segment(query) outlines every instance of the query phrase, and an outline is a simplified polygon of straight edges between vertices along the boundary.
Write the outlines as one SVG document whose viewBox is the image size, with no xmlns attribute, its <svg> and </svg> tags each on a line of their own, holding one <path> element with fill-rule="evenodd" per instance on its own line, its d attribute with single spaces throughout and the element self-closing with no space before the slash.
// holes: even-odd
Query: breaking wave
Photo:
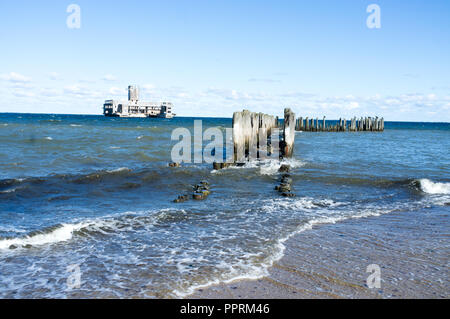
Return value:
<svg viewBox="0 0 450 319">
<path fill-rule="evenodd" d="M 306 163 L 300 160 L 292 158 L 284 159 L 280 161 L 275 159 L 259 160 L 253 160 L 248 162 L 241 166 L 232 166 L 222 169 L 221 171 L 233 170 L 246 169 L 259 169 L 259 173 L 262 175 L 274 175 L 278 173 L 279 168 L 283 165 L 288 165 L 292 168 L 296 168 L 304 166 Z M 211 173 L 216 174 L 220 172 L 216 170 L 212 170 Z"/>
<path fill-rule="evenodd" d="M 434 182 L 428 179 L 419 179 L 418 182 L 420 188 L 424 193 L 431 194 L 450 194 L 450 183 L 446 183 Z"/>
<path fill-rule="evenodd" d="M 70 240 L 74 231 L 81 228 L 85 225 L 82 223 L 78 224 L 63 224 L 52 227 L 40 232 L 31 233 L 25 237 L 5 239 L 0 240 L 0 249 L 13 249 L 22 247 L 25 248 L 31 246 L 37 246 Z"/>
<path fill-rule="evenodd" d="M 156 211 L 132 212 L 127 212 L 114 216 L 107 216 L 99 218 L 88 219 L 80 222 L 72 223 L 59 224 L 36 231 L 31 232 L 26 235 L 21 237 L 5 238 L 0 238 L 0 250 L 23 248 L 29 248 L 33 246 L 40 246 L 69 241 L 76 235 L 83 237 L 94 237 L 100 235 L 104 235 L 113 234 L 125 231 L 135 231 L 139 229 L 148 229 L 154 225 L 179 221 L 188 218 L 186 211 L 182 210 L 161 209 Z"/>
</svg>

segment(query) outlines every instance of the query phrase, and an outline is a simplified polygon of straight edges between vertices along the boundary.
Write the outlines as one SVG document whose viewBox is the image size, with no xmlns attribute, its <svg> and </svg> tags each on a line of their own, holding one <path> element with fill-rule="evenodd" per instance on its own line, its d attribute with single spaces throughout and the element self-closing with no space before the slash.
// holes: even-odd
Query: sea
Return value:
<svg viewBox="0 0 450 319">
<path fill-rule="evenodd" d="M 286 241 L 296 235 L 324 225 L 337 226 L 345 235 L 345 221 L 353 219 L 368 220 L 390 214 L 405 213 L 420 224 L 421 219 L 433 219 L 432 232 L 441 234 L 423 240 L 434 259 L 447 261 L 431 265 L 428 259 L 421 260 L 425 274 L 429 271 L 431 282 L 435 272 L 440 273 L 439 280 L 448 286 L 450 188 L 450 123 L 385 122 L 385 132 L 296 132 L 293 158 L 282 160 L 251 161 L 243 166 L 214 170 L 211 163 L 184 163 L 179 167 L 169 167 L 172 147 L 179 141 L 171 138 L 175 128 L 187 128 L 193 133 L 194 120 L 202 120 L 203 128 L 216 127 L 224 131 L 232 125 L 232 118 L 201 118 L 179 117 L 170 119 L 132 118 L 112 118 L 90 115 L 20 114 L 0 113 L 0 298 L 184 298 L 200 288 L 241 279 L 256 279 L 265 276 L 272 265 L 283 257 Z M 284 198 L 274 189 L 282 175 L 277 171 L 282 163 L 290 165 L 294 198 Z M 179 194 L 192 194 L 193 186 L 203 180 L 209 181 L 211 194 L 203 201 L 172 202 Z M 410 227 L 395 227 L 392 231 L 411 232 Z M 360 231 L 374 232 L 369 221 Z M 380 240 L 389 240 L 385 232 L 380 234 Z"/>
</svg>

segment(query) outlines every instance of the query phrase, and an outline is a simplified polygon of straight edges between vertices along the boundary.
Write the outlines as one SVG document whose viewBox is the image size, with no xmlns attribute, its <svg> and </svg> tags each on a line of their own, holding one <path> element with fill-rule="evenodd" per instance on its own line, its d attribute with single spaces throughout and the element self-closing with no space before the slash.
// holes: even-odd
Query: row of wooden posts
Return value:
<svg viewBox="0 0 450 319">
<path fill-rule="evenodd" d="M 273 130 L 279 128 L 279 121 L 278 117 L 261 113 L 256 113 L 245 110 L 241 112 L 234 112 L 232 125 L 233 129 L 234 159 L 234 163 L 242 163 L 252 159 L 260 158 L 260 153 L 271 154 L 271 140 Z M 279 133 L 279 149 L 280 157 L 292 157 L 295 137 L 295 114 L 288 107 L 284 111 L 284 123 Z"/>
<path fill-rule="evenodd" d="M 234 163 L 242 163 L 252 159 L 261 158 L 262 151 L 266 154 L 271 154 L 271 141 L 273 129 L 279 129 L 279 149 L 280 157 L 292 157 L 295 138 L 295 131 L 322 132 L 343 132 L 348 131 L 352 132 L 365 131 L 384 131 L 384 118 L 374 117 L 362 117 L 358 119 L 355 117 L 348 121 L 344 119 L 327 124 L 324 116 L 320 122 L 318 118 L 315 119 L 301 118 L 296 119 L 295 114 L 288 107 L 284 111 L 284 121 L 281 126 L 277 117 L 261 113 L 257 113 L 246 110 L 239 112 L 234 112 L 232 125 L 233 131 L 234 154 L 233 159 Z"/>
<path fill-rule="evenodd" d="M 384 118 L 361 117 L 359 120 L 355 117 L 348 121 L 345 119 L 339 119 L 336 124 L 327 124 L 324 116 L 322 120 L 318 118 L 314 119 L 305 118 L 301 117 L 296 119 L 295 128 L 296 131 L 319 132 L 343 132 L 348 131 L 352 132 L 365 131 L 384 131 Z"/>
</svg>

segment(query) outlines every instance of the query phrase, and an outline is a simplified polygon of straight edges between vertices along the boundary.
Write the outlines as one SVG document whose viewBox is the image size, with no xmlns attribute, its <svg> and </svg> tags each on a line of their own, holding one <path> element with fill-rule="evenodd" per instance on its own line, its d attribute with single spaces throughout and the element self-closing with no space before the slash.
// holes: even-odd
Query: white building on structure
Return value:
<svg viewBox="0 0 450 319">
<path fill-rule="evenodd" d="M 120 117 L 151 117 L 172 118 L 176 115 L 173 112 L 173 104 L 170 102 L 145 102 L 139 100 L 139 89 L 135 86 L 130 85 L 128 88 L 128 101 L 106 100 L 103 106 L 103 112 L 105 116 Z"/>
</svg>

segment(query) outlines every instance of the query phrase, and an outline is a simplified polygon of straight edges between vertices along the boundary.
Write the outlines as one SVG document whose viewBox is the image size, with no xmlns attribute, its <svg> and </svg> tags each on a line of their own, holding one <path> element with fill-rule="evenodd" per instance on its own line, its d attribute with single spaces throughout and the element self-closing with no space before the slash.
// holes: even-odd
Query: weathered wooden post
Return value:
<svg viewBox="0 0 450 319">
<path fill-rule="evenodd" d="M 284 141 L 283 156 L 286 157 L 291 157 L 293 153 L 294 144 L 295 138 L 295 113 L 292 112 L 290 108 L 285 108 L 284 113 L 284 124 L 283 137 Z"/>
<path fill-rule="evenodd" d="M 309 131 L 309 121 L 307 116 L 305 119 L 305 131 Z"/>
<path fill-rule="evenodd" d="M 326 118 L 324 115 L 323 120 L 322 127 L 322 131 L 325 131 L 326 130 L 325 119 Z"/>
<path fill-rule="evenodd" d="M 234 158 L 234 163 L 242 163 L 251 159 L 261 158 L 264 151 L 267 155 L 267 137 L 272 133 L 272 129 L 276 127 L 276 122 L 273 116 L 268 115 L 261 113 L 256 113 L 245 110 L 241 112 L 234 112 L 232 124 L 233 128 Z M 295 130 L 295 124 L 291 127 Z"/>
</svg>

